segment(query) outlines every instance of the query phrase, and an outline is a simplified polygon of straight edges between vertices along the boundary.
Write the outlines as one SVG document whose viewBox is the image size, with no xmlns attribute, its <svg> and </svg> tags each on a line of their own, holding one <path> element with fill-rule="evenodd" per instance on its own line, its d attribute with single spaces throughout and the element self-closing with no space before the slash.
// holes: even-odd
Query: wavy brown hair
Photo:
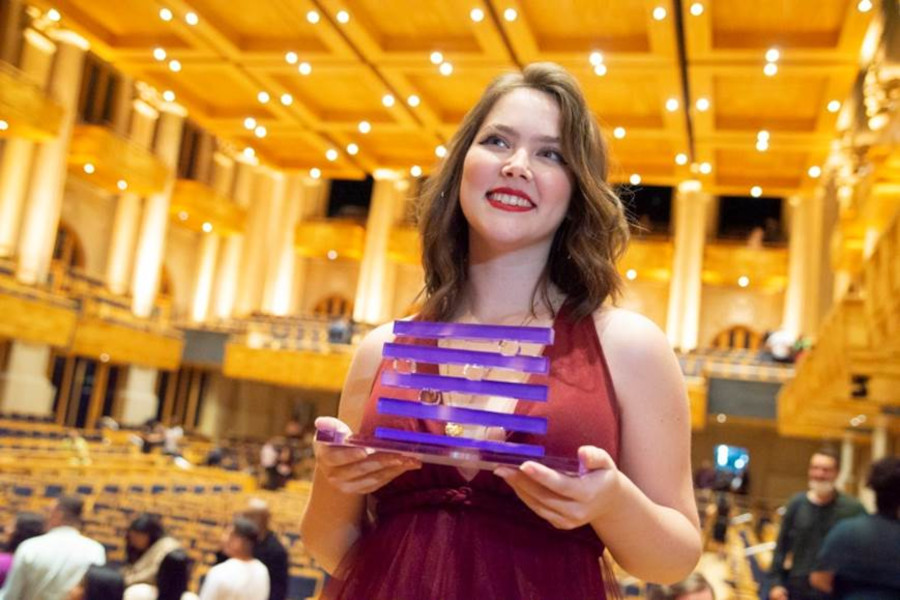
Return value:
<svg viewBox="0 0 900 600">
<path fill-rule="evenodd" d="M 622 203 L 608 182 L 608 154 L 606 145 L 575 78 L 560 66 L 550 63 L 533 63 L 520 72 L 501 75 L 490 84 L 478 102 L 465 117 L 449 145 L 449 152 L 437 171 L 422 187 L 419 219 L 425 277 L 424 300 L 420 313 L 421 318 L 429 320 L 446 320 L 452 317 L 467 278 L 468 254 L 468 226 L 460 206 L 459 195 L 465 157 L 485 119 L 499 99 L 512 90 L 522 88 L 538 90 L 553 97 L 559 106 L 561 118 L 560 133 L 563 156 L 573 176 L 574 186 L 567 214 L 554 236 L 547 264 L 534 292 L 552 310 L 549 294 L 551 283 L 564 293 L 573 305 L 573 318 L 579 319 L 594 312 L 608 299 L 618 297 L 622 283 L 615 265 L 627 245 L 629 233 Z"/>
</svg>

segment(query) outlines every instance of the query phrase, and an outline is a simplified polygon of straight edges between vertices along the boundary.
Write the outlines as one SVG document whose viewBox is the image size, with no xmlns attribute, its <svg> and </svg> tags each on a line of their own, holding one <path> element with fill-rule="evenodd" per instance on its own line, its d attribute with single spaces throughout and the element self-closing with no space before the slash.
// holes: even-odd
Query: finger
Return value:
<svg viewBox="0 0 900 600">
<path fill-rule="evenodd" d="M 520 466 L 519 471 L 530 479 L 556 494 L 565 498 L 574 498 L 578 492 L 577 488 L 579 481 L 577 478 L 571 477 L 549 468 L 539 463 L 531 461 L 527 461 Z"/>
<path fill-rule="evenodd" d="M 410 459 L 394 455 L 381 454 L 369 456 L 364 460 L 353 462 L 348 464 L 332 466 L 328 471 L 329 479 L 336 481 L 349 481 L 369 475 L 383 469 L 410 465 Z"/>
<path fill-rule="evenodd" d="M 616 466 L 611 456 L 604 450 L 594 446 L 586 445 L 580 447 L 578 453 L 579 460 L 582 470 L 591 471 L 603 469 L 615 469 Z"/>
<path fill-rule="evenodd" d="M 328 446 L 319 444 L 314 447 L 314 452 L 317 459 L 320 463 L 328 467 L 332 467 L 341 466 L 362 461 L 371 455 L 370 452 L 363 448 L 348 448 Z"/>
<path fill-rule="evenodd" d="M 333 431 L 334 433 L 349 435 L 353 433 L 349 426 L 339 419 L 332 417 L 317 417 L 314 423 L 315 429 L 323 431 Z"/>
<path fill-rule="evenodd" d="M 530 474 L 528 469 L 524 465 L 519 470 L 507 469 L 497 469 L 496 474 L 506 480 L 508 484 L 515 488 L 527 490 L 530 495 L 541 498 L 552 498 L 560 501 L 564 501 L 570 498 L 561 494 L 545 485 Z"/>
<path fill-rule="evenodd" d="M 534 495 L 524 488 L 512 486 L 519 498 L 532 511 L 555 527 L 561 529 L 566 529 L 571 528 L 569 520 L 565 515 L 565 513 L 552 506 L 542 498 Z"/>
</svg>

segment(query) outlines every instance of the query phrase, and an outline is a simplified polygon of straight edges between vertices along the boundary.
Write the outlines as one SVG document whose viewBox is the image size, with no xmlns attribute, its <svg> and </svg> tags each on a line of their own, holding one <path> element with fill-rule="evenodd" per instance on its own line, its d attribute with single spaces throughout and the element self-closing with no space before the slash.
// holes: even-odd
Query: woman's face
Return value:
<svg viewBox="0 0 900 600">
<path fill-rule="evenodd" d="M 131 530 L 127 532 L 128 543 L 134 548 L 138 550 L 146 550 L 150 544 L 150 538 L 149 534 L 142 532 Z"/>
<path fill-rule="evenodd" d="M 567 213 L 573 188 L 573 177 L 563 157 L 560 136 L 560 111 L 554 97 L 534 89 L 518 88 L 501 97 L 485 119 L 465 157 L 460 190 L 460 204 L 470 228 L 470 240 L 501 251 L 537 245 L 550 245 L 556 231 Z"/>
</svg>

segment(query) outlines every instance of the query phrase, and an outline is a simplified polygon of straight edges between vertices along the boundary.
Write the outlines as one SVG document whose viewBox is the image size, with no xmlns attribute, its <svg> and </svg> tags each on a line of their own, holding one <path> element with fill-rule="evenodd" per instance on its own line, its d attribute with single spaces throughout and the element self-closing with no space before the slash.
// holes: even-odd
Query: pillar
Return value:
<svg viewBox="0 0 900 600">
<path fill-rule="evenodd" d="M 155 153 L 169 169 L 167 181 L 163 190 L 150 196 L 146 200 L 140 226 L 136 252 L 136 258 L 131 290 L 132 294 L 132 309 L 135 315 L 146 318 L 151 315 L 157 294 L 164 253 L 165 242 L 169 216 L 169 206 L 176 176 L 176 169 L 185 113 L 180 107 L 169 105 L 160 116 L 155 147 Z"/>
<path fill-rule="evenodd" d="M 803 335 L 814 335 L 817 331 L 820 319 L 819 287 L 823 265 L 823 255 L 821 251 L 823 240 L 823 199 L 820 192 L 807 197 L 796 196 L 789 199 L 791 213 L 790 224 L 788 281 L 785 299 L 782 328 L 796 337 Z"/>
<path fill-rule="evenodd" d="M 253 201 L 249 207 L 247 227 L 241 263 L 236 312 L 245 315 L 260 311 L 264 308 L 266 278 L 269 270 L 269 259 L 272 255 L 273 243 L 271 232 L 276 230 L 280 215 L 280 209 L 284 195 L 285 179 L 282 173 L 270 169 L 258 174 L 254 181 L 253 192 Z"/>
<path fill-rule="evenodd" d="M 136 193 L 126 192 L 118 196 L 107 265 L 107 286 L 113 294 L 124 295 L 128 292 L 131 275 L 141 211 L 141 199 Z M 132 103 L 133 113 L 130 119 L 130 140 L 148 150 L 152 142 L 155 126 L 159 115 L 157 111 L 141 100 L 136 100 Z"/>
<path fill-rule="evenodd" d="M 206 321 L 209 309 L 219 243 L 219 236 L 214 232 L 202 233 L 197 274 L 194 291 L 191 317 L 194 322 L 201 323 Z"/>
<path fill-rule="evenodd" d="M 47 416 L 51 415 L 55 390 L 47 376 L 51 352 L 49 346 L 18 341 L 12 341 L 8 358 L 7 372 L 0 376 L 0 412 L 28 414 Z"/>
<path fill-rule="evenodd" d="M 711 196 L 703 192 L 700 183 L 696 181 L 686 181 L 679 184 L 675 197 L 675 224 L 673 265 L 667 317 L 667 336 L 673 347 L 686 351 L 695 349 L 698 344 L 700 309 L 702 290 L 702 269 L 707 219 L 706 215 Z"/>
<path fill-rule="evenodd" d="M 297 174 L 289 178 L 286 184 L 285 196 L 275 225 L 273 251 L 270 258 L 272 268 L 267 272 L 265 312 L 275 315 L 287 315 L 291 310 L 295 257 L 296 253 L 294 248 L 295 230 L 301 213 L 305 195 L 305 186 L 303 178 Z"/>
<path fill-rule="evenodd" d="M 35 146 L 34 142 L 24 139 L 12 138 L 7 140 L 0 161 L 0 257 L 9 257 L 14 254 L 19 235 L 27 182 L 31 167 Z M 47 84 L 56 47 L 50 40 L 32 29 L 28 29 L 23 33 L 24 43 L 20 65 L 21 70 L 33 81 L 44 88 Z"/>
<path fill-rule="evenodd" d="M 0 60 L 12 64 L 16 64 L 16 52 L 20 33 L 19 29 L 25 7 L 24 0 L 6 0 L 0 3 Z"/>
<path fill-rule="evenodd" d="M 837 481 L 838 488 L 847 493 L 853 493 L 853 487 L 855 484 L 854 470 L 855 462 L 855 446 L 853 434 L 849 432 L 844 435 L 842 442 L 840 458 L 841 458 L 841 466 Z"/>
<path fill-rule="evenodd" d="M 122 407 L 121 421 L 128 425 L 138 425 L 156 417 L 158 406 L 158 399 L 156 393 L 157 369 L 132 365 L 127 368 L 124 384 L 121 389 L 119 402 Z"/>
<path fill-rule="evenodd" d="M 49 271 L 59 218 L 67 169 L 67 154 L 74 123 L 84 58 L 89 43 L 75 33 L 63 29 L 54 33 L 53 37 L 58 49 L 48 91 L 63 107 L 63 116 L 58 137 L 37 147 L 30 176 L 18 249 L 19 256 L 16 276 L 22 283 L 33 284 L 46 280 Z"/>
<path fill-rule="evenodd" d="M 380 324 L 391 318 L 392 301 L 394 290 L 394 267 L 387 258 L 388 241 L 392 227 L 403 215 L 409 183 L 406 179 L 380 179 L 375 181 L 367 220 L 365 245 L 356 292 L 353 317 L 355 321 L 370 324 Z"/>
<path fill-rule="evenodd" d="M 249 225 L 249 211 L 248 218 L 245 224 L 245 233 L 230 236 L 225 239 L 219 263 L 216 279 L 213 311 L 216 318 L 224 320 L 230 318 L 234 312 L 235 307 L 242 256 L 246 234 L 246 229 Z M 231 177 L 230 194 L 236 204 L 244 209 L 248 209 L 251 203 L 253 192 L 253 183 L 255 176 L 255 167 L 245 162 L 233 162 L 231 168 Z"/>
</svg>

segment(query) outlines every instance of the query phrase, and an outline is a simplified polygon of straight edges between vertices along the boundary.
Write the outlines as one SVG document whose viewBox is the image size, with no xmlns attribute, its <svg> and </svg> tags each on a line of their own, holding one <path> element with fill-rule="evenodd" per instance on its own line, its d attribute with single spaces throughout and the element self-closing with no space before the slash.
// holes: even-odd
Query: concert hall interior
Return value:
<svg viewBox="0 0 900 600">
<path fill-rule="evenodd" d="M 455 130 L 494 76 L 540 61 L 556 62 L 576 77 L 609 145 L 611 181 L 626 207 L 632 239 L 617 266 L 625 287 L 617 306 L 644 314 L 666 334 L 685 378 L 704 549 L 700 565 L 721 598 L 758 598 L 773 553 L 785 502 L 807 486 L 809 457 L 825 444 L 840 454 L 839 488 L 875 510 L 865 477 L 872 462 L 900 451 L 900 6 L 885 0 L 0 0 L 0 521 L 10 524 L 19 511 L 44 511 L 63 495 L 84 498 L 84 534 L 104 544 L 110 566 L 126 563 L 125 531 L 138 513 L 156 513 L 192 560 L 191 592 L 215 563 L 225 526 L 255 497 L 269 504 L 273 529 L 289 553 L 289 598 L 318 597 L 328 576 L 305 549 L 299 526 L 312 485 L 314 418 L 335 414 L 354 350 L 373 327 L 417 313 L 424 283 L 416 204 L 423 185 L 448 154 Z M 717 493 L 729 494 L 730 525 L 722 545 L 713 540 Z M 648 598 L 644 583 L 616 566 L 623 597 Z"/>
</svg>

